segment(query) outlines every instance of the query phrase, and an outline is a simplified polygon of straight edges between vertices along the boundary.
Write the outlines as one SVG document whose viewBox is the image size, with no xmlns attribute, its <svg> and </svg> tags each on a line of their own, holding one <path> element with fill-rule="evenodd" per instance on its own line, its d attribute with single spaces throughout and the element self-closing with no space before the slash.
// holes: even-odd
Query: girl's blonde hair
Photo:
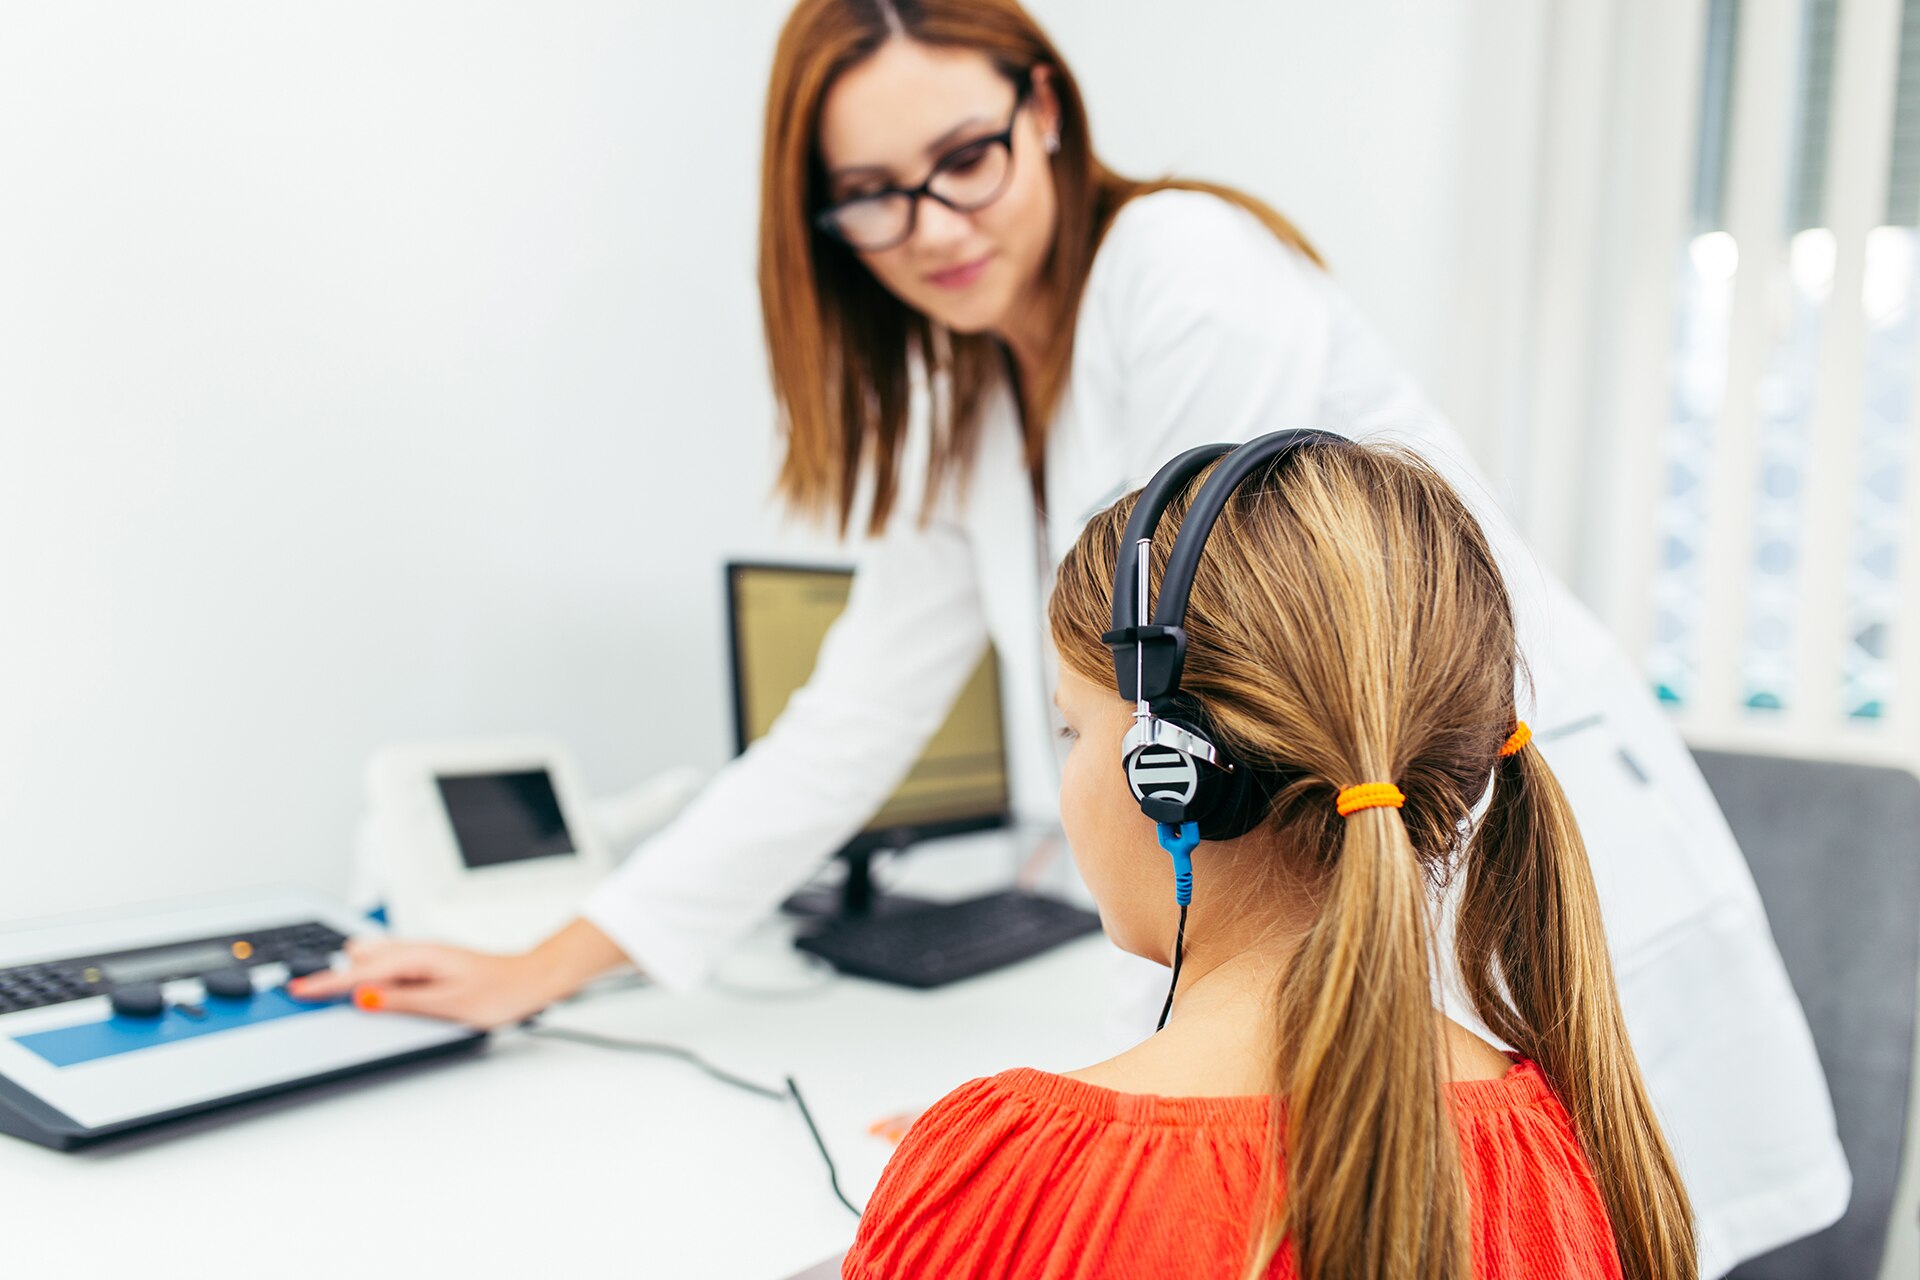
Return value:
<svg viewBox="0 0 1920 1280">
<path fill-rule="evenodd" d="M 1191 593 L 1183 689 L 1199 701 L 1220 745 L 1265 778 L 1273 803 L 1261 827 L 1293 881 L 1312 884 L 1318 912 L 1274 997 L 1277 1037 L 1269 1197 L 1251 1231 L 1248 1275 L 1263 1275 L 1279 1248 L 1291 1248 L 1304 1280 L 1470 1277 L 1470 1211 L 1445 1091 L 1446 1059 L 1432 1000 L 1434 897 L 1450 876 L 1463 873 L 1456 952 L 1473 1009 L 1495 1034 L 1539 1065 L 1569 1114 L 1602 1193 L 1628 1280 L 1675 1280 L 1697 1274 L 1689 1203 L 1628 1043 L 1583 840 L 1560 787 L 1536 748 L 1499 757 L 1514 723 L 1519 658 L 1509 597 L 1484 534 L 1457 495 L 1432 468 L 1404 451 L 1333 442 L 1304 446 L 1240 487 L 1210 534 Z M 1063 664 L 1087 680 L 1112 687 L 1113 657 L 1099 637 L 1108 626 L 1115 557 L 1137 492 L 1092 519 L 1062 564 L 1050 605 L 1051 632 Z M 1336 792 L 1363 782 L 1395 782 L 1406 805 L 1337 816 Z M 1169 508 L 1154 537 L 1151 576 L 1156 581 L 1199 480 Z M 1492 780 L 1488 808 L 1476 826 L 1470 816 Z M 1196 856 L 1198 893 L 1205 894 L 1205 845 Z"/>
<path fill-rule="evenodd" d="M 1248 209 L 1278 237 L 1318 264 L 1321 259 L 1289 221 L 1261 201 L 1232 189 L 1195 181 L 1126 179 L 1103 164 L 1093 150 L 1085 107 L 1070 69 L 1040 27 L 1015 0 L 799 0 L 779 36 L 768 90 L 763 144 L 758 272 L 764 327 L 785 450 L 777 488 L 791 510 L 848 529 L 864 469 L 874 472 L 869 531 L 884 529 L 895 504 L 907 424 L 910 367 L 916 356 L 950 388 L 936 411 L 926 493 L 932 498 L 946 476 L 964 482 L 970 469 L 983 397 L 1005 366 L 996 338 L 948 333 L 888 292 L 847 247 L 815 227 L 827 190 L 816 142 L 821 105 L 837 78 L 895 38 L 980 52 L 1017 84 L 1047 66 L 1059 111 L 1059 151 L 1051 157 L 1016 154 L 1015 164 L 1051 163 L 1059 213 L 1054 240 L 1037 285 L 1050 332 L 1059 334 L 1032 384 L 1017 387 L 1026 428 L 1026 462 L 1039 493 L 1047 427 L 1067 382 L 1079 303 L 1096 252 L 1117 210 L 1130 199 L 1165 188 L 1206 191 Z"/>
</svg>

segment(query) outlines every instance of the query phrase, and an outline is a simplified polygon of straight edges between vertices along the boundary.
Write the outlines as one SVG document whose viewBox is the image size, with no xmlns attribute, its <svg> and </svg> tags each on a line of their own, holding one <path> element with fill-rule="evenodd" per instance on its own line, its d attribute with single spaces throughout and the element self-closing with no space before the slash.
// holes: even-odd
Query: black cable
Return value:
<svg viewBox="0 0 1920 1280">
<path fill-rule="evenodd" d="M 1164 1028 L 1169 1017 L 1177 986 L 1183 957 L 1184 943 L 1184 934 L 1188 908 L 1187 904 L 1181 903 L 1172 971 L 1172 976 L 1166 1001 L 1156 1026 L 1156 1032 Z"/>
<path fill-rule="evenodd" d="M 837 1171 L 830 1154 L 793 1077 L 787 1076 L 785 1080 L 788 1091 L 798 1106 L 803 1118 L 820 1154 L 828 1169 L 830 1184 L 835 1195 L 846 1208 L 858 1219 L 862 1217 L 862 1210 L 853 1205 L 843 1192 L 838 1182 Z"/>
<path fill-rule="evenodd" d="M 529 1034 L 614 1049 L 658 1054 L 685 1060 L 718 1081 L 760 1096 L 778 1100 L 791 1097 L 797 1104 L 807 1128 L 827 1168 L 831 1187 L 836 1197 L 858 1219 L 863 1212 L 853 1205 L 841 1189 L 835 1165 L 793 1076 L 784 1077 L 786 1090 L 776 1090 L 739 1077 L 714 1066 L 687 1049 L 658 1042 L 621 1039 L 578 1030 L 547 1026 L 534 1015 L 522 1020 L 517 1026 Z"/>
<path fill-rule="evenodd" d="M 593 1045 L 599 1047 L 660 1054 L 684 1060 L 720 1082 L 767 1098 L 784 1099 L 787 1093 L 745 1079 L 714 1066 L 687 1049 L 657 1042 L 619 1039 L 582 1031 L 548 1026 L 539 1022 L 536 1016 L 525 1019 L 518 1025 L 529 1034 Z"/>
</svg>

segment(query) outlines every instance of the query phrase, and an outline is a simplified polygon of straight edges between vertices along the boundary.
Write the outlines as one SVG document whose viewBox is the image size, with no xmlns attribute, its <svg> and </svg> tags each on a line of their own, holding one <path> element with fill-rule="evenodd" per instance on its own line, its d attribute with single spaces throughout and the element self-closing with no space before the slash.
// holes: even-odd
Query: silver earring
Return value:
<svg viewBox="0 0 1920 1280">
<path fill-rule="evenodd" d="M 1060 138 L 1058 132 L 1050 131 L 1043 136 L 1043 146 L 1046 153 L 1050 155 L 1057 154 L 1060 148 Z"/>
</svg>

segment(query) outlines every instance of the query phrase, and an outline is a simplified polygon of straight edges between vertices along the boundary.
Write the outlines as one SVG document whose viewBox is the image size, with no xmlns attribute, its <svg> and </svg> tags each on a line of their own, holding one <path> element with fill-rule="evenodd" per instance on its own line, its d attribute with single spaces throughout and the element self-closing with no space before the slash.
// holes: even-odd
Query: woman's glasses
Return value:
<svg viewBox="0 0 1920 1280">
<path fill-rule="evenodd" d="M 960 213 L 971 213 L 987 206 L 1004 193 L 1012 172 L 1012 139 L 1014 124 L 1028 94 L 1025 85 L 1020 88 L 1005 130 L 961 145 L 937 159 L 927 180 L 913 189 L 890 187 L 833 204 L 816 215 L 816 226 L 860 252 L 880 252 L 903 243 L 913 234 L 920 197 L 928 197 Z"/>
</svg>

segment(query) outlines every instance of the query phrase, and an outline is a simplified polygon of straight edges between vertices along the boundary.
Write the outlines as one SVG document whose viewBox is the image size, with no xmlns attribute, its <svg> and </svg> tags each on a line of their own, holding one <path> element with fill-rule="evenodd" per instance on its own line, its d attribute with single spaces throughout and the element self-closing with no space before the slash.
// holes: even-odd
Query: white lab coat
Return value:
<svg viewBox="0 0 1920 1280">
<path fill-rule="evenodd" d="M 899 517 L 863 549 L 846 612 L 828 634 L 812 677 L 770 731 L 590 897 L 583 911 L 649 973 L 670 988 L 697 984 L 721 952 L 800 884 L 880 806 L 939 724 L 991 635 L 1000 659 L 1016 812 L 1044 820 L 1058 812 L 1043 602 L 1051 575 L 1086 519 L 1186 447 L 1300 425 L 1409 444 L 1445 472 L 1483 520 L 1506 574 L 1535 683 L 1530 720 L 1586 831 L 1635 1050 L 1695 1201 L 1705 1275 L 1829 1223 L 1843 1210 L 1851 1185 L 1811 1038 L 1773 942 L 1746 865 L 1699 772 L 1637 673 L 1593 617 L 1538 564 L 1496 505 L 1457 437 L 1359 318 L 1339 287 L 1238 208 L 1205 194 L 1163 191 L 1125 206 L 1096 257 L 1083 299 L 1067 397 L 1049 433 L 1045 527 L 1037 520 L 1011 400 L 1003 393 L 989 406 L 968 496 L 945 493 L 930 524 L 916 528 L 926 428 L 917 414 Z M 1157 1001 L 1165 976 L 1159 968 L 1141 998 Z"/>
</svg>

